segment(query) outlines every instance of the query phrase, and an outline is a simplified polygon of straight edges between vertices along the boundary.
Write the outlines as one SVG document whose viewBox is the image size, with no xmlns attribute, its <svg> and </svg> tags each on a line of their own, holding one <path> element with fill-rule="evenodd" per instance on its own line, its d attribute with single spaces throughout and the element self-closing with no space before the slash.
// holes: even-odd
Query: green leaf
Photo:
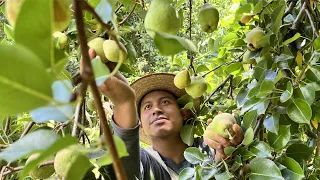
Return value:
<svg viewBox="0 0 320 180">
<path fill-rule="evenodd" d="M 270 146 L 274 148 L 274 149 L 278 151 L 279 150 L 283 148 L 289 141 L 291 136 L 290 129 L 290 125 L 280 125 L 279 128 L 278 134 L 272 133 L 273 132 L 268 132 L 268 139 Z"/>
<path fill-rule="evenodd" d="M 280 27 L 282 23 L 282 19 L 286 6 L 287 5 L 281 5 L 277 7 L 273 12 L 271 16 L 272 22 L 272 30 L 275 35 L 278 36 L 278 33 L 280 29 Z"/>
<path fill-rule="evenodd" d="M 314 45 L 313 43 L 315 50 L 319 50 L 320 48 L 320 37 L 316 38 L 314 41 Z"/>
<path fill-rule="evenodd" d="M 112 12 L 113 14 L 112 5 L 106 0 L 101 0 L 100 2 L 95 9 L 95 11 L 101 18 L 104 23 L 109 23 L 107 22 L 112 21 Z"/>
<path fill-rule="evenodd" d="M 306 145 L 304 144 L 292 144 L 287 148 L 286 153 L 286 155 L 294 159 L 299 162 L 302 162 L 304 159 L 305 161 L 309 160 L 312 154 L 312 149 Z"/>
<path fill-rule="evenodd" d="M 93 69 L 96 82 L 97 86 L 99 86 L 103 84 L 106 79 L 107 79 L 109 74 L 110 74 L 110 70 L 109 69 L 101 60 L 101 59 L 96 57 L 92 61 L 91 59 L 91 64 Z"/>
<path fill-rule="evenodd" d="M 255 110 L 248 112 L 244 115 L 243 122 L 243 123 L 246 128 L 250 128 L 249 127 L 255 128 L 257 121 L 257 111 Z"/>
<path fill-rule="evenodd" d="M 259 94 L 258 92 L 257 97 L 261 97 L 266 95 L 272 92 L 273 89 L 274 91 L 275 87 L 275 83 L 273 81 L 269 80 L 263 80 L 263 81 L 260 87 Z"/>
<path fill-rule="evenodd" d="M 195 169 L 190 167 L 188 167 L 184 169 L 180 172 L 178 180 L 183 180 L 187 179 L 192 178 L 195 172 Z"/>
<path fill-rule="evenodd" d="M 264 101 L 264 99 L 256 98 L 257 97 L 253 97 L 251 98 L 245 102 L 241 110 L 241 114 L 243 114 L 249 110 L 256 106 L 260 103 Z M 259 115 L 259 112 L 256 113 Z"/>
<path fill-rule="evenodd" d="M 243 70 L 243 66 L 241 62 L 237 62 L 239 63 L 234 63 L 227 66 L 224 70 L 225 70 L 227 74 L 237 75 L 239 73 Z"/>
<path fill-rule="evenodd" d="M 288 81 L 287 83 L 286 90 L 281 94 L 280 101 L 281 102 L 283 103 L 290 99 L 293 93 L 293 90 L 291 81 Z"/>
<path fill-rule="evenodd" d="M 278 179 L 281 180 L 285 179 L 282 176 L 280 171 L 274 162 L 268 159 L 257 157 L 250 162 L 250 166 L 251 174 L 249 175 L 249 179 L 254 180 L 274 180 Z"/>
<path fill-rule="evenodd" d="M 181 130 L 180 133 L 181 138 L 185 144 L 188 144 L 186 145 L 191 146 L 193 144 L 194 140 L 195 127 L 192 125 L 184 125 Z"/>
<path fill-rule="evenodd" d="M 192 164 L 195 164 L 202 163 L 202 162 L 206 156 L 205 154 L 201 153 L 199 149 L 195 147 L 191 147 L 187 148 L 184 152 L 184 156 L 186 160 Z"/>
<path fill-rule="evenodd" d="M 238 37 L 236 33 L 230 32 L 232 33 L 229 33 L 223 37 L 222 42 L 224 44 L 230 41 L 236 41 L 234 40 L 238 39 Z"/>
<path fill-rule="evenodd" d="M 249 145 L 251 142 L 252 144 L 252 142 L 254 138 L 254 133 L 252 128 L 250 126 L 246 131 L 244 135 L 244 138 L 242 142 L 243 145 Z"/>
<path fill-rule="evenodd" d="M 288 106 L 287 111 L 289 117 L 295 122 L 299 123 L 303 123 L 310 124 L 310 120 L 312 116 L 312 112 L 311 108 L 308 103 L 304 100 L 300 99 L 296 99 L 292 101 L 292 103 Z"/>
<path fill-rule="evenodd" d="M 263 8 L 263 1 L 259 1 L 255 6 L 253 10 L 253 13 L 256 14 L 260 12 Z"/>
<path fill-rule="evenodd" d="M 24 2 L 19 12 L 19 15 L 16 21 L 14 29 L 14 38 L 16 42 L 23 45 L 31 50 L 35 54 L 36 54 L 46 68 L 52 66 L 53 58 L 53 43 L 52 32 L 51 28 L 53 25 L 53 1 L 28 0 Z M 31 12 L 30 9 L 35 9 Z M 38 77 L 42 75 L 37 75 Z"/>
<path fill-rule="evenodd" d="M 255 154 L 254 154 L 250 151 L 247 150 L 245 146 L 242 150 L 241 148 L 240 150 L 235 152 L 235 154 L 240 155 L 243 161 L 245 161 L 255 156 Z"/>
<path fill-rule="evenodd" d="M 243 165 L 242 162 L 241 157 L 238 155 L 236 155 L 234 163 L 232 165 L 230 170 L 234 172 L 235 171 Z"/>
<path fill-rule="evenodd" d="M 236 148 L 232 146 L 229 146 L 224 148 L 224 153 L 227 155 L 232 155 L 232 154 Z"/>
<path fill-rule="evenodd" d="M 162 55 L 169 56 L 174 55 L 184 50 L 186 50 L 197 51 L 197 47 L 189 40 L 181 37 L 165 33 L 155 31 L 147 29 L 150 31 L 151 36 L 153 39 L 156 46 L 159 50 Z"/>
<path fill-rule="evenodd" d="M 313 86 L 309 84 L 305 85 L 304 85 L 299 88 L 296 88 L 294 91 L 293 95 L 295 99 L 300 99 L 298 98 L 306 100 L 306 102 L 310 105 L 312 105 L 315 99 L 315 90 Z"/>
<path fill-rule="evenodd" d="M 15 44 L 10 46 L 6 45 L 0 45 L 0 57 L 1 61 L 0 68 L 0 95 L 1 99 L 0 104 L 0 114 L 4 114 L 11 115 L 19 113 L 28 111 L 37 107 L 45 105 L 49 102 L 54 100 L 51 97 L 52 93 L 51 88 L 51 79 L 46 72 L 42 64 L 40 59 L 27 49 L 19 45 Z"/>
<path fill-rule="evenodd" d="M 218 174 L 216 174 L 214 175 L 215 179 L 216 180 L 228 180 L 233 178 L 234 177 L 230 172 L 226 171 Z"/>
<path fill-rule="evenodd" d="M 238 93 L 236 97 L 237 107 L 239 107 L 239 108 L 243 106 L 248 99 L 247 94 L 248 96 L 248 91 L 244 88 L 242 89 L 241 89 L 239 93 Z"/>
<path fill-rule="evenodd" d="M 299 180 L 303 178 L 304 176 L 304 172 L 300 166 L 298 162 L 297 162 L 293 159 L 289 157 L 284 157 L 280 163 L 288 168 L 281 170 L 281 172 L 283 176 L 286 180 Z"/>
<path fill-rule="evenodd" d="M 33 169 L 40 163 L 42 162 L 49 157 L 53 156 L 57 152 L 67 147 L 68 146 L 75 144 L 77 144 L 77 139 L 74 137 L 68 135 L 64 137 L 59 139 L 51 146 L 41 153 L 39 157 L 25 166 L 22 171 L 20 177 L 24 177 Z"/>
<path fill-rule="evenodd" d="M 118 154 L 119 158 L 124 157 L 129 155 L 127 151 L 126 146 L 122 139 L 121 138 L 117 136 L 113 136 L 114 141 Z M 108 165 L 113 163 L 113 159 L 110 151 L 108 150 L 107 150 L 104 156 L 97 160 L 97 164 L 101 166 Z"/>
<path fill-rule="evenodd" d="M 243 13 L 250 13 L 250 12 L 252 9 L 252 5 L 251 3 L 247 3 L 245 4 L 238 9 L 235 14 L 235 21 L 241 20 L 239 19 L 242 17 Z"/>
<path fill-rule="evenodd" d="M 320 80 L 320 66 L 313 66 L 311 67 L 307 70 L 305 74 L 306 74 L 307 79 L 309 79 L 311 81 L 315 82 L 319 82 Z"/>
<path fill-rule="evenodd" d="M 52 146 L 60 137 L 56 134 L 50 130 L 46 130 L 40 129 L 41 130 L 34 131 L 28 134 L 22 138 L 13 143 L 13 144 L 0 153 L 0 158 L 5 160 L 9 162 L 14 161 L 27 156 L 31 154 L 32 152 L 36 151 L 45 150 Z"/>
<path fill-rule="evenodd" d="M 198 73 L 205 72 L 209 71 L 208 67 L 204 65 L 201 65 L 197 67 L 196 72 Z"/>
<path fill-rule="evenodd" d="M 273 114 L 265 119 L 263 123 L 265 127 L 267 130 L 276 134 L 278 134 L 279 126 L 279 122 L 280 114 L 276 113 L 273 113 Z"/>
<path fill-rule="evenodd" d="M 8 39 L 9 39 L 13 40 L 14 36 L 14 29 L 9 25 L 5 23 L 4 24 L 4 31 Z"/>
<path fill-rule="evenodd" d="M 272 156 L 270 146 L 266 143 L 262 141 L 258 141 L 260 142 L 253 143 L 250 147 L 250 151 L 255 155 L 258 157 L 265 158 L 271 158 Z"/>
<path fill-rule="evenodd" d="M 201 176 L 202 180 L 208 180 L 212 179 L 212 177 L 220 170 L 213 167 L 203 167 L 202 169 Z"/>
<path fill-rule="evenodd" d="M 290 38 L 283 42 L 282 41 L 281 47 L 290 43 L 300 38 L 301 36 L 301 34 L 300 33 L 296 33 L 293 37 Z"/>
<path fill-rule="evenodd" d="M 83 178 L 92 165 L 87 156 L 83 156 L 79 155 L 81 156 L 76 156 L 76 158 L 73 162 L 69 170 L 68 169 L 67 177 L 65 177 L 65 180 L 70 180 L 83 179 Z"/>
</svg>

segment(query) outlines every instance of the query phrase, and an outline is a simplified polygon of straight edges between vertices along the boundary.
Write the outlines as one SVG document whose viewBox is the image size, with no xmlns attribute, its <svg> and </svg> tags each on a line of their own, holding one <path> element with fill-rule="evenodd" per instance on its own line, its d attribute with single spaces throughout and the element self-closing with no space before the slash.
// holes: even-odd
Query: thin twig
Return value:
<svg viewBox="0 0 320 180">
<path fill-rule="evenodd" d="M 318 157 L 319 157 L 320 153 L 320 129 L 318 126 L 317 131 L 317 137 L 318 135 L 317 142 L 317 146 L 316 151 L 315 158 Z"/>
<path fill-rule="evenodd" d="M 95 12 L 93 8 L 85 1 L 73 0 L 74 14 L 76 18 L 76 23 L 78 34 L 78 38 L 80 45 L 81 50 L 83 59 L 83 72 L 81 75 L 83 78 L 84 82 L 88 82 L 90 86 L 94 99 L 95 105 L 97 108 L 100 120 L 102 127 L 104 137 L 108 150 L 111 154 L 113 161 L 113 167 L 115 171 L 116 179 L 123 180 L 127 179 L 126 174 L 122 165 L 122 161 L 120 160 L 114 143 L 112 134 L 108 124 L 102 104 L 98 88 L 95 81 L 91 64 L 88 52 L 88 48 L 86 40 L 84 25 L 83 14 L 82 9 L 87 10 L 92 13 L 95 18 L 106 28 L 107 32 L 110 36 L 114 35 L 109 26 L 103 22 L 99 16 Z M 115 37 L 118 46 L 122 48 L 119 44 L 119 40 Z"/>
<path fill-rule="evenodd" d="M 74 122 L 72 131 L 72 135 L 73 137 L 77 137 L 77 125 L 79 121 L 79 119 L 81 116 L 81 110 L 82 104 L 84 100 L 84 99 L 83 97 L 82 101 L 77 104 L 75 112 Z"/>
<path fill-rule="evenodd" d="M 226 78 L 213 92 L 214 93 L 210 93 L 212 94 L 207 98 L 203 104 L 202 108 L 200 109 L 200 113 L 201 113 L 205 106 L 205 105 L 215 93 L 221 90 L 225 85 L 232 77 L 232 76 L 230 73 Z"/>
<path fill-rule="evenodd" d="M 308 18 L 313 29 L 314 34 L 318 37 L 319 37 L 319 33 L 313 20 L 312 16 L 307 8 L 306 10 L 305 8 L 305 13 L 307 14 Z"/>
<path fill-rule="evenodd" d="M 305 1 L 300 10 L 300 11 L 292 25 L 291 29 L 297 30 L 300 22 L 301 22 L 305 15 L 305 10 L 307 5 Z"/>
<path fill-rule="evenodd" d="M 20 166 L 18 167 L 12 168 L 11 166 L 10 168 L 6 167 L 10 170 L 4 172 L 3 175 L 4 176 L 5 176 L 12 173 L 22 170 L 25 166 Z M 51 161 L 47 161 L 45 162 L 40 164 L 38 167 L 40 167 L 52 165 L 54 164 L 54 160 L 49 160 Z"/>
<path fill-rule="evenodd" d="M 133 13 L 135 9 L 137 4 L 135 3 L 130 12 L 119 24 L 119 26 L 122 26 L 129 18 Z"/>
<path fill-rule="evenodd" d="M 10 130 L 11 118 L 9 117 L 7 117 L 4 131 L 7 136 L 10 132 Z"/>
<path fill-rule="evenodd" d="M 233 75 L 230 80 L 230 83 L 228 91 L 229 93 L 228 97 L 232 99 L 233 99 Z"/>
<path fill-rule="evenodd" d="M 298 76 L 294 85 L 293 86 L 293 87 L 297 87 L 301 81 L 301 79 L 306 70 L 308 66 L 308 64 L 305 64 L 303 67 L 303 68 Z"/>
<path fill-rule="evenodd" d="M 117 8 L 115 11 L 116 14 L 121 8 L 122 6 L 123 8 L 123 4 L 122 4 L 118 7 Z"/>
<path fill-rule="evenodd" d="M 295 0 L 294 0 L 290 2 L 288 10 L 284 13 L 283 18 L 284 18 L 289 14 L 291 13 L 293 9 L 296 5 L 297 1 Z"/>
<path fill-rule="evenodd" d="M 189 33 L 189 40 L 192 41 L 192 0 L 189 0 L 189 29 L 188 27 Z M 196 76 L 197 74 L 193 65 L 194 57 L 192 52 L 190 51 L 189 50 L 190 62 L 189 69 L 190 67 L 193 71 Z M 181 18 L 180 16 L 179 18 Z"/>
<path fill-rule="evenodd" d="M 266 115 L 267 115 L 269 110 L 270 110 L 272 104 L 273 103 L 269 102 L 268 106 L 264 114 L 263 113 L 258 121 L 257 125 L 256 125 L 254 130 L 254 134 L 255 138 L 257 136 L 259 131 L 260 131 L 261 127 L 264 127 L 262 126 L 263 124 L 265 117 L 266 119 Z"/>
<path fill-rule="evenodd" d="M 20 137 L 20 139 L 26 135 L 31 129 L 35 123 L 36 122 L 30 122 L 26 128 L 24 130 Z"/>
<path fill-rule="evenodd" d="M 230 62 L 229 62 L 222 64 L 221 64 L 209 71 L 203 75 L 201 76 L 204 77 L 218 69 L 223 66 L 228 65 L 235 63 L 240 62 L 240 60 L 235 60 Z"/>
</svg>

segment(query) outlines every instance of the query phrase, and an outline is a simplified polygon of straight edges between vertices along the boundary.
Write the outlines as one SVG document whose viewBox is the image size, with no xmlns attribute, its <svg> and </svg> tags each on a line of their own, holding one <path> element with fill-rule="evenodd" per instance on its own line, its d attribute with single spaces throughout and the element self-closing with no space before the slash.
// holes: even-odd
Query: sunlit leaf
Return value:
<svg viewBox="0 0 320 180">
<path fill-rule="evenodd" d="M 284 180 L 284 178 L 282 176 L 280 171 L 274 162 L 268 159 L 257 157 L 250 162 L 250 167 L 251 173 L 249 176 L 250 179 L 255 180 L 262 180 L 260 179 L 267 180 Z"/>
</svg>

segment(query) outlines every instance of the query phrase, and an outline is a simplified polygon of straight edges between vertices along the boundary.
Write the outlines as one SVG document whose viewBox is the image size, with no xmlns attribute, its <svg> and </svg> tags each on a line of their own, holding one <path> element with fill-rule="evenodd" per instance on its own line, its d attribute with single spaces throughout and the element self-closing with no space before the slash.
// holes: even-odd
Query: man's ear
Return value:
<svg viewBox="0 0 320 180">
<path fill-rule="evenodd" d="M 181 113 L 184 121 L 185 121 L 192 117 L 192 112 L 188 109 L 181 109 Z"/>
</svg>

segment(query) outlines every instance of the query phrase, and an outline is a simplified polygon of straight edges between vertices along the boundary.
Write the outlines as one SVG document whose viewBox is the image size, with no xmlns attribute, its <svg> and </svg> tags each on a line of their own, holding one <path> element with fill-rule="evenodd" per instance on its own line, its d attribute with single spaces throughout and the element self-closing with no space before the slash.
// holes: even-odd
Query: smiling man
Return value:
<svg viewBox="0 0 320 180">
<path fill-rule="evenodd" d="M 182 140 L 180 136 L 180 131 L 187 120 L 190 116 L 188 110 L 181 110 L 176 99 L 187 93 L 183 90 L 176 88 L 173 82 L 175 74 L 165 73 L 158 73 L 145 76 L 137 80 L 129 86 L 125 78 L 118 72 L 116 76 L 108 79 L 99 87 L 100 92 L 111 100 L 114 105 L 113 116 L 111 123 L 115 135 L 120 137 L 125 143 L 129 156 L 122 158 L 124 167 L 126 171 L 128 179 L 154 179 L 158 180 L 177 179 L 179 174 L 184 168 L 193 166 L 184 159 L 184 152 L 188 146 Z M 206 140 L 206 143 L 212 148 L 216 150 L 215 159 L 220 160 L 226 157 L 223 151 L 223 148 L 232 144 L 237 145 L 242 141 L 243 137 L 241 128 L 236 124 L 232 127 L 236 134 L 233 143 L 217 134 L 216 141 Z M 103 167 L 105 178 L 115 179 L 111 166 Z M 151 146 L 145 149 L 140 148 L 140 138 L 149 139 Z M 94 51 L 90 49 L 89 54 L 91 58 L 95 57 Z M 107 65 L 111 70 L 113 65 L 109 64 Z M 194 145 L 196 147 L 203 142 Z"/>
</svg>

